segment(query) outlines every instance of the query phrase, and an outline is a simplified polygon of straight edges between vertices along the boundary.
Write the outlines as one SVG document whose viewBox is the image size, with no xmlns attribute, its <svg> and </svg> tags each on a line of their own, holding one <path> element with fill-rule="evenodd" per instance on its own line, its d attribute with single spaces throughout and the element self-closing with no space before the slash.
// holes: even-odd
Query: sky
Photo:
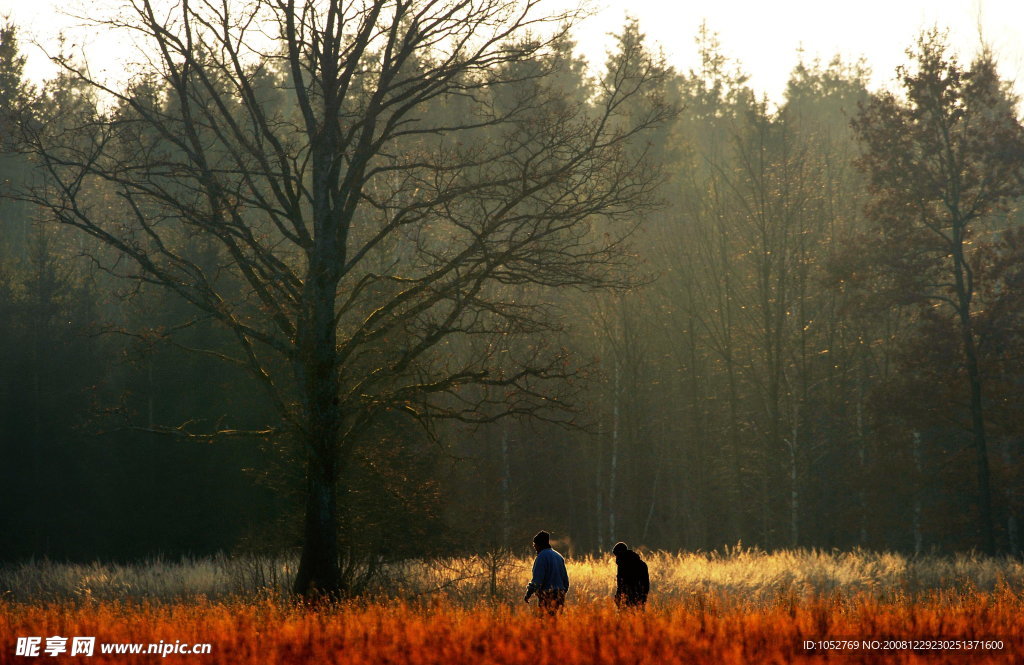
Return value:
<svg viewBox="0 0 1024 665">
<path fill-rule="evenodd" d="M 718 33 L 724 55 L 738 61 L 751 77 L 752 88 L 779 102 L 789 76 L 798 59 L 798 50 L 803 49 L 807 61 L 817 57 L 827 62 L 837 53 L 851 63 L 863 55 L 872 71 L 875 85 L 886 85 L 893 80 L 896 66 L 907 61 L 905 53 L 921 30 L 934 26 L 949 30 L 949 40 L 954 49 L 968 60 L 979 49 L 979 33 L 1000 57 L 1002 77 L 1019 82 L 1018 90 L 1024 91 L 1024 0 L 706 0 L 699 2 L 652 0 L 598 0 L 604 9 L 585 28 L 579 41 L 594 43 L 603 34 L 620 28 L 627 11 L 637 18 L 646 36 L 661 45 L 670 63 L 683 72 L 698 65 L 694 39 L 704 19 L 711 31 Z"/>
<path fill-rule="evenodd" d="M 636 18 L 652 43 L 663 49 L 669 63 L 684 73 L 698 63 L 694 39 L 703 20 L 719 36 L 724 55 L 739 62 L 756 91 L 779 103 L 789 75 L 802 49 L 806 60 L 817 58 L 827 61 L 837 54 L 852 62 L 863 55 L 872 71 L 875 86 L 891 84 L 896 66 L 906 60 L 905 53 L 920 30 L 934 26 L 950 30 L 950 44 L 966 61 L 977 51 L 980 33 L 999 55 L 1002 77 L 1016 82 L 1018 92 L 1024 96 L 1024 0 L 716 0 L 698 2 L 655 0 L 592 0 L 596 14 L 581 25 L 576 36 L 581 53 L 593 64 L 601 65 L 610 42 L 608 34 L 620 30 L 628 13 Z M 119 46 L 99 34 L 76 27 L 82 22 L 59 14 L 61 8 L 73 7 L 84 0 L 0 0 L 0 15 L 8 15 L 22 27 L 23 48 L 29 56 L 28 76 L 38 81 L 54 72 L 39 48 L 26 43 L 33 40 L 53 50 L 57 31 L 67 31 L 67 43 L 86 50 L 95 66 L 117 73 Z M 86 6 L 96 8 L 98 1 L 114 6 L 117 0 L 86 0 Z M 570 0 L 550 0 L 556 6 Z"/>
</svg>

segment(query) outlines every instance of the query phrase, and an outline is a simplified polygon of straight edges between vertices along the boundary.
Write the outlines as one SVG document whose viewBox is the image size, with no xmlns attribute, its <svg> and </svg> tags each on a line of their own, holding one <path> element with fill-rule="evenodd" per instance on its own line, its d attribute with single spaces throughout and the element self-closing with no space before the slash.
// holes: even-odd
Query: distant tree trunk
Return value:
<svg viewBox="0 0 1024 665">
<path fill-rule="evenodd" d="M 147 399 L 147 426 L 151 428 L 155 427 L 156 422 L 155 415 L 155 403 L 156 385 L 154 380 L 153 365 L 155 361 L 152 350 L 146 356 L 145 363 L 146 361 Z"/>
<path fill-rule="evenodd" d="M 1014 489 L 1019 484 L 1012 481 L 1016 475 L 1013 462 L 1015 457 L 1011 454 L 1011 445 L 1019 445 L 1019 440 L 1006 439 L 1001 447 L 1003 466 L 1007 474 L 1007 481 L 1005 485 L 1004 493 L 1007 509 L 1007 532 L 1009 553 L 1013 556 L 1020 556 L 1021 552 L 1019 525 L 1017 514 L 1017 500 Z"/>
<path fill-rule="evenodd" d="M 965 226 L 962 222 L 953 226 L 952 252 L 954 261 L 954 273 L 958 315 L 970 392 L 970 409 L 975 457 L 980 534 L 982 547 L 987 554 L 992 555 L 996 553 L 991 501 L 990 473 L 982 394 L 982 384 L 978 362 L 976 345 L 971 318 L 971 303 L 973 295 L 973 286 L 963 254 L 963 233 Z"/>
<path fill-rule="evenodd" d="M 657 499 L 659 482 L 663 465 L 657 465 L 654 472 L 654 477 L 651 490 L 651 498 L 640 540 L 641 544 L 646 543 L 650 527 L 655 511 L 656 503 Z"/>
<path fill-rule="evenodd" d="M 616 530 L 616 490 L 620 427 L 620 407 L 621 393 L 620 386 L 621 380 L 619 363 L 616 359 L 614 370 L 613 393 L 613 404 L 609 488 L 608 523 L 610 540 L 619 540 Z"/>
<path fill-rule="evenodd" d="M 788 458 L 790 489 L 790 546 L 796 549 L 799 545 L 799 513 L 800 509 L 798 460 L 799 430 L 798 424 L 799 420 L 798 405 L 794 403 L 794 410 L 791 437 L 788 447 Z"/>
<path fill-rule="evenodd" d="M 594 466 L 594 505 L 595 545 L 599 550 L 607 545 L 604 531 L 605 517 L 604 505 L 605 489 L 603 480 L 604 464 L 604 433 L 600 431 L 597 437 L 597 453 L 595 458 L 596 462 Z"/>
<path fill-rule="evenodd" d="M 509 438 L 508 427 L 506 423 L 502 430 L 501 448 L 502 462 L 502 478 L 501 482 L 502 494 L 502 543 L 505 548 L 510 546 L 511 507 L 510 490 L 510 483 Z"/>
<path fill-rule="evenodd" d="M 914 488 L 913 509 L 913 525 L 914 551 L 915 555 L 920 555 L 923 551 L 922 514 L 922 498 L 924 473 L 922 466 L 921 433 L 914 430 L 912 452 L 916 479 Z"/>
<path fill-rule="evenodd" d="M 727 428 L 727 434 L 730 439 L 730 465 L 731 475 L 734 483 L 731 489 L 732 505 L 735 527 L 730 537 L 732 544 L 739 541 L 746 535 L 745 526 L 744 511 L 741 507 L 744 494 L 739 435 L 739 395 L 733 355 L 731 329 L 726 336 L 726 344 L 727 354 L 725 361 L 727 374 L 729 409 L 729 422 Z"/>
<path fill-rule="evenodd" d="M 857 380 L 857 396 L 855 405 L 856 415 L 856 431 L 858 446 L 858 458 L 860 475 L 857 486 L 859 517 L 859 547 L 867 547 L 868 533 L 868 521 L 865 483 L 867 479 L 866 440 L 863 407 L 864 398 L 863 377 L 863 366 L 861 370 L 862 374 Z"/>
</svg>

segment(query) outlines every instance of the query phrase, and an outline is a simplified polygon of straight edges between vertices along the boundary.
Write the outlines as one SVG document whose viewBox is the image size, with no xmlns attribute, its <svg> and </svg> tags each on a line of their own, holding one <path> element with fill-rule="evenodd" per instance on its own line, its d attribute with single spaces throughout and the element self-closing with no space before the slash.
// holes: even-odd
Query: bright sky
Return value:
<svg viewBox="0 0 1024 665">
<path fill-rule="evenodd" d="M 648 38 L 662 47 L 671 65 L 684 72 L 697 64 L 694 38 L 703 19 L 711 30 L 718 33 L 725 55 L 741 63 L 756 90 L 779 102 L 789 74 L 797 60 L 797 50 L 803 48 L 806 60 L 818 57 L 827 62 L 836 52 L 851 61 L 863 55 L 874 73 L 874 82 L 880 86 L 891 81 L 895 67 L 906 59 L 904 53 L 921 29 L 936 25 L 950 30 L 950 42 L 966 61 L 977 50 L 980 33 L 1000 57 L 1002 76 L 1017 82 L 1017 90 L 1024 94 L 1024 0 L 724 0 L 680 1 L 662 0 L 593 0 L 598 14 L 583 24 L 576 37 L 581 50 L 593 64 L 602 64 L 609 41 L 606 34 L 621 29 L 627 12 L 636 17 Z M 57 8 L 80 6 L 83 0 L 0 0 L 0 15 L 8 15 L 22 27 L 24 49 L 30 57 L 29 75 L 37 80 L 53 73 L 39 49 L 26 43 L 33 39 L 53 49 L 55 33 L 66 30 L 68 44 L 86 48 L 93 66 L 116 71 L 117 46 L 100 34 L 89 34 L 75 28 L 76 21 L 59 15 Z M 84 6 L 96 8 L 97 0 L 90 0 Z M 116 5 L 117 0 L 102 0 L 103 5 Z M 568 0 L 552 0 L 557 5 Z"/>
<path fill-rule="evenodd" d="M 949 30 L 950 43 L 965 61 L 979 48 L 979 32 L 998 54 L 1002 76 L 1018 82 L 1018 90 L 1024 93 L 1024 0 L 704 0 L 699 2 L 655 0 L 595 0 L 603 10 L 580 35 L 579 42 L 592 42 L 603 33 L 619 29 L 627 11 L 638 19 L 643 32 L 662 46 L 669 61 L 683 72 L 699 64 L 694 40 L 703 19 L 712 31 L 718 33 L 724 55 L 741 63 L 754 89 L 779 102 L 800 48 L 804 49 L 806 61 L 819 57 L 827 63 L 837 53 L 852 62 L 864 55 L 878 85 L 891 82 L 896 66 L 906 61 L 905 52 L 920 31 L 933 26 Z"/>
</svg>

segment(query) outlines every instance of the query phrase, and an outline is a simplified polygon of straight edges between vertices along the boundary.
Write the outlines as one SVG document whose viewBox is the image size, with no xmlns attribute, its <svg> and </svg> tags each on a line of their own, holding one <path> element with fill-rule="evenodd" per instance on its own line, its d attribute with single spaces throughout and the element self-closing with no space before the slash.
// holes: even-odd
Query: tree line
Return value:
<svg viewBox="0 0 1024 665">
<path fill-rule="evenodd" d="M 162 12 L 139 0 L 107 30 L 128 22 L 151 48 L 128 83 L 117 87 L 92 77 L 86 64 L 58 55 L 61 75 L 35 87 L 24 80 L 15 26 L 0 33 L 3 223 L 0 279 L 4 502 L 5 559 L 35 555 L 87 557 L 296 547 L 302 552 L 296 591 L 353 592 L 387 560 L 450 551 L 520 547 L 523 534 L 543 525 L 571 551 L 604 550 L 617 540 L 671 550 L 731 546 L 1020 551 L 1020 197 L 1024 190 L 1024 136 L 1016 100 L 988 50 L 962 65 L 935 30 L 919 35 L 892 91 L 870 91 L 864 63 L 798 61 L 780 105 L 759 97 L 707 28 L 696 36 L 700 67 L 679 73 L 658 58 L 635 22 L 625 24 L 599 71 L 574 56 L 571 27 L 579 13 L 551 14 L 538 2 L 239 3 Z"/>
</svg>

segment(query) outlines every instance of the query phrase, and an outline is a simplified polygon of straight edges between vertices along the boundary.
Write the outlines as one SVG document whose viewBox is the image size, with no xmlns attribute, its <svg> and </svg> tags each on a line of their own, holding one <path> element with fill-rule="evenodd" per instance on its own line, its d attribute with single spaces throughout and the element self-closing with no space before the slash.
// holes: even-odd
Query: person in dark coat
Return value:
<svg viewBox="0 0 1024 665">
<path fill-rule="evenodd" d="M 563 557 L 549 545 L 550 535 L 545 531 L 539 531 L 533 539 L 533 545 L 537 555 L 533 568 L 533 575 L 523 600 L 528 604 L 532 595 L 537 594 L 540 609 L 551 614 L 557 613 L 565 605 L 565 597 L 569 587 L 569 581 Z"/>
<path fill-rule="evenodd" d="M 635 551 L 629 549 L 624 542 L 617 542 L 613 549 L 617 566 L 615 602 L 618 607 L 636 607 L 643 608 L 646 603 L 650 588 L 649 573 L 647 565 Z"/>
</svg>

